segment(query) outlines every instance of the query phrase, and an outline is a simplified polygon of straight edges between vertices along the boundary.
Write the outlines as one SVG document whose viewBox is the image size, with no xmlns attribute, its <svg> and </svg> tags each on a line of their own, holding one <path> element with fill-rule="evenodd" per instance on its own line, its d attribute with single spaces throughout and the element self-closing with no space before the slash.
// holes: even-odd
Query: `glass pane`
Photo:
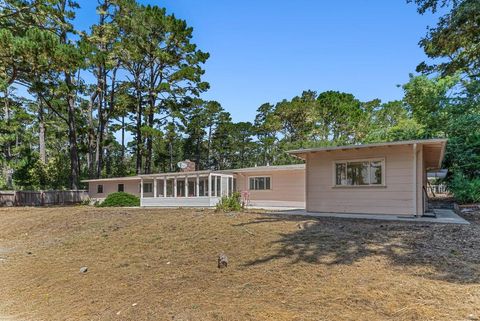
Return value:
<svg viewBox="0 0 480 321">
<path fill-rule="evenodd" d="M 216 176 L 216 196 L 220 197 L 221 195 L 221 178 L 220 176 Z"/>
<path fill-rule="evenodd" d="M 144 183 L 144 193 L 151 193 L 152 191 L 152 183 Z"/>
<path fill-rule="evenodd" d="M 164 195 L 164 181 L 159 179 L 157 182 L 157 191 L 158 195 L 163 197 Z"/>
<path fill-rule="evenodd" d="M 174 195 L 173 190 L 174 192 L 174 183 L 173 179 L 168 179 L 167 182 L 167 195 L 165 196 L 169 197 L 173 197 Z"/>
<path fill-rule="evenodd" d="M 271 186 L 270 188 L 270 177 L 266 177 L 265 179 L 266 183 L 265 186 L 266 184 L 266 189 L 269 190 L 270 190 Z"/>
<path fill-rule="evenodd" d="M 249 188 L 250 190 L 254 190 L 255 188 L 255 182 L 254 178 L 250 178 L 249 181 Z"/>
<path fill-rule="evenodd" d="M 380 161 L 372 161 L 370 164 L 370 184 L 382 184 L 382 162 Z"/>
<path fill-rule="evenodd" d="M 259 177 L 258 179 L 257 177 L 258 183 L 258 189 L 260 190 L 264 190 L 265 188 L 265 178 L 263 177 Z"/>
<path fill-rule="evenodd" d="M 233 179 L 234 178 L 230 177 L 228 179 L 228 194 L 229 196 L 232 195 L 232 194 L 234 190 L 233 183 Z"/>
<path fill-rule="evenodd" d="M 211 183 L 210 190 L 210 194 L 212 197 L 215 196 L 215 185 L 216 181 L 215 177 L 217 176 L 211 176 L 211 180 L 210 185 Z"/>
<path fill-rule="evenodd" d="M 206 190 L 207 192 L 207 187 L 208 182 L 206 178 L 200 178 L 199 187 L 199 196 L 207 196 Z"/>
<path fill-rule="evenodd" d="M 227 196 L 229 195 L 228 190 L 228 177 L 221 177 L 222 185 L 221 192 L 221 196 Z"/>
<path fill-rule="evenodd" d="M 177 197 L 184 197 L 185 195 L 185 181 L 183 180 L 177 180 Z"/>
<path fill-rule="evenodd" d="M 337 163 L 336 166 L 336 185 L 346 185 L 348 184 L 347 180 L 346 169 L 346 164 L 344 163 Z"/>
<path fill-rule="evenodd" d="M 368 185 L 369 183 L 368 168 L 369 170 L 369 162 L 357 162 L 353 163 L 348 163 L 347 170 L 347 178 L 349 185 Z"/>
<path fill-rule="evenodd" d="M 188 184 L 188 196 L 191 197 L 195 197 L 196 195 L 196 181 L 189 179 Z"/>
</svg>

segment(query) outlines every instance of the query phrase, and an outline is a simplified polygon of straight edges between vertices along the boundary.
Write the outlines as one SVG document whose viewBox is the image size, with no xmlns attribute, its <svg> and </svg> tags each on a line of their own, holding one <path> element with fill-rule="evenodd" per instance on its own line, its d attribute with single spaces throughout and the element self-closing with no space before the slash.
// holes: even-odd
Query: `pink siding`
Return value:
<svg viewBox="0 0 480 321">
<path fill-rule="evenodd" d="M 118 180 L 93 182 L 89 182 L 89 197 L 95 199 L 99 199 L 107 197 L 108 194 L 113 193 L 118 191 L 118 184 L 124 184 L 124 192 L 132 194 L 140 197 L 139 187 L 140 179 L 136 180 L 122 180 L 120 177 Z M 103 193 L 97 193 L 97 185 L 103 185 Z"/>
<path fill-rule="evenodd" d="M 248 191 L 250 194 L 250 199 L 254 201 L 264 201 L 305 202 L 305 170 L 277 170 L 275 171 L 264 171 L 260 172 L 256 171 L 248 172 L 244 172 L 236 174 L 237 182 L 237 190 L 242 191 Z M 249 177 L 254 177 L 256 176 L 269 176 L 271 179 L 271 190 L 249 190 Z"/>
<path fill-rule="evenodd" d="M 306 176 L 307 196 L 306 206 L 307 211 L 318 212 L 370 213 L 379 214 L 399 214 L 412 215 L 414 211 L 413 158 L 413 145 L 402 145 L 401 146 L 379 147 L 364 149 L 311 153 L 307 155 Z M 334 187 L 334 160 L 353 160 L 367 158 L 385 158 L 385 186 L 379 187 Z M 418 164 L 417 186 L 421 186 L 423 181 L 421 158 L 417 156 Z M 417 208 L 421 208 L 421 197 L 417 202 Z M 421 145 L 417 149 L 422 150 Z"/>
</svg>

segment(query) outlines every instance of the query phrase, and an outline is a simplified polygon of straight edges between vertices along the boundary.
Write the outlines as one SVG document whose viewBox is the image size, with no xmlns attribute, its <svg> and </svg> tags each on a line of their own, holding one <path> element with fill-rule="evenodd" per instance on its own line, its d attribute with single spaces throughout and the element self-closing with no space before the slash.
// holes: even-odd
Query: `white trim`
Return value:
<svg viewBox="0 0 480 321">
<path fill-rule="evenodd" d="M 417 143 L 413 144 L 413 215 L 416 216 L 418 215 L 417 206 L 417 188 L 418 190 L 417 181 Z"/>
<path fill-rule="evenodd" d="M 382 157 L 359 158 L 345 159 L 341 159 L 332 161 L 332 188 L 365 188 L 385 187 L 387 186 L 386 181 L 386 157 L 382 156 Z M 370 165 L 368 168 L 368 172 L 369 184 L 363 185 L 344 185 L 336 183 L 336 164 L 345 164 L 348 168 L 348 163 L 374 162 L 378 162 L 379 160 L 381 163 L 382 176 L 382 180 L 381 184 L 370 184 Z M 347 173 L 348 171 L 346 167 Z"/>
<path fill-rule="evenodd" d="M 163 197 L 167 197 L 167 178 L 164 178 L 163 181 Z"/>
<path fill-rule="evenodd" d="M 154 198 L 158 197 L 157 188 L 157 177 L 155 177 L 154 180 L 153 186 Z"/>
</svg>

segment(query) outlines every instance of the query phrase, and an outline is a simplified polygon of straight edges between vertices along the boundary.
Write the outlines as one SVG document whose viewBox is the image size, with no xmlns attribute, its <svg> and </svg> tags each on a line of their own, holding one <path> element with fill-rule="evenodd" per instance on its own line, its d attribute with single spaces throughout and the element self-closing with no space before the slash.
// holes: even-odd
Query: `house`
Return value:
<svg viewBox="0 0 480 321">
<path fill-rule="evenodd" d="M 306 186 L 306 212 L 313 212 L 358 213 L 404 215 L 411 215 L 420 216 L 426 212 L 428 199 L 426 194 L 427 178 L 427 171 L 440 169 L 444 156 L 447 139 L 431 139 L 425 140 L 400 141 L 396 142 L 293 150 L 288 152 L 306 162 L 305 174 Z"/>
<path fill-rule="evenodd" d="M 110 193 L 121 191 L 140 196 L 141 206 L 148 207 L 211 207 L 216 205 L 223 196 L 230 195 L 235 191 L 240 192 L 245 202 L 251 207 L 280 207 L 305 208 L 305 164 L 298 165 L 262 166 L 230 170 L 212 171 L 205 170 L 201 171 L 189 170 L 181 172 L 159 173 L 145 174 L 129 177 L 84 180 L 83 182 L 88 183 L 89 198 L 96 200 L 102 200 Z"/>
<path fill-rule="evenodd" d="M 275 166 L 264 166 L 217 171 L 191 171 L 147 174 L 130 177 L 85 180 L 89 185 L 89 194 L 92 199 L 103 199 L 111 192 L 123 191 L 140 196 L 141 206 L 176 207 L 208 207 L 215 206 L 222 196 L 230 195 L 235 191 L 241 192 L 248 205 L 256 207 L 276 207 L 305 208 L 307 212 L 409 215 L 421 216 L 427 211 L 427 172 L 440 169 L 443 160 L 447 139 L 429 139 L 384 143 L 303 149 L 288 151 L 292 155 L 303 160 L 305 164 Z"/>
</svg>

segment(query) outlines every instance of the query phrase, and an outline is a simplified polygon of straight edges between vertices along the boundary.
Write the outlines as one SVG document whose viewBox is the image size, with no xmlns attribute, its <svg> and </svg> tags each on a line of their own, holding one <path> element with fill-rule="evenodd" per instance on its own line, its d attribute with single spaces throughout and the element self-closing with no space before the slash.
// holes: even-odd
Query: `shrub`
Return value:
<svg viewBox="0 0 480 321">
<path fill-rule="evenodd" d="M 469 203 L 475 203 L 480 202 L 480 178 L 467 179 L 466 177 L 460 174 L 455 174 L 449 184 L 449 188 L 457 202 L 462 204 Z"/>
<path fill-rule="evenodd" d="M 238 192 L 234 192 L 231 196 L 227 197 L 227 196 L 222 197 L 220 201 L 217 205 L 216 207 L 217 211 L 222 211 L 227 212 L 238 211 L 242 210 L 242 206 L 240 201 L 241 197 L 240 193 Z"/>
<path fill-rule="evenodd" d="M 114 192 L 116 193 L 109 194 L 106 198 L 99 206 L 100 207 L 129 207 L 140 206 L 140 199 L 136 196 L 128 193 L 122 192 Z"/>
</svg>

